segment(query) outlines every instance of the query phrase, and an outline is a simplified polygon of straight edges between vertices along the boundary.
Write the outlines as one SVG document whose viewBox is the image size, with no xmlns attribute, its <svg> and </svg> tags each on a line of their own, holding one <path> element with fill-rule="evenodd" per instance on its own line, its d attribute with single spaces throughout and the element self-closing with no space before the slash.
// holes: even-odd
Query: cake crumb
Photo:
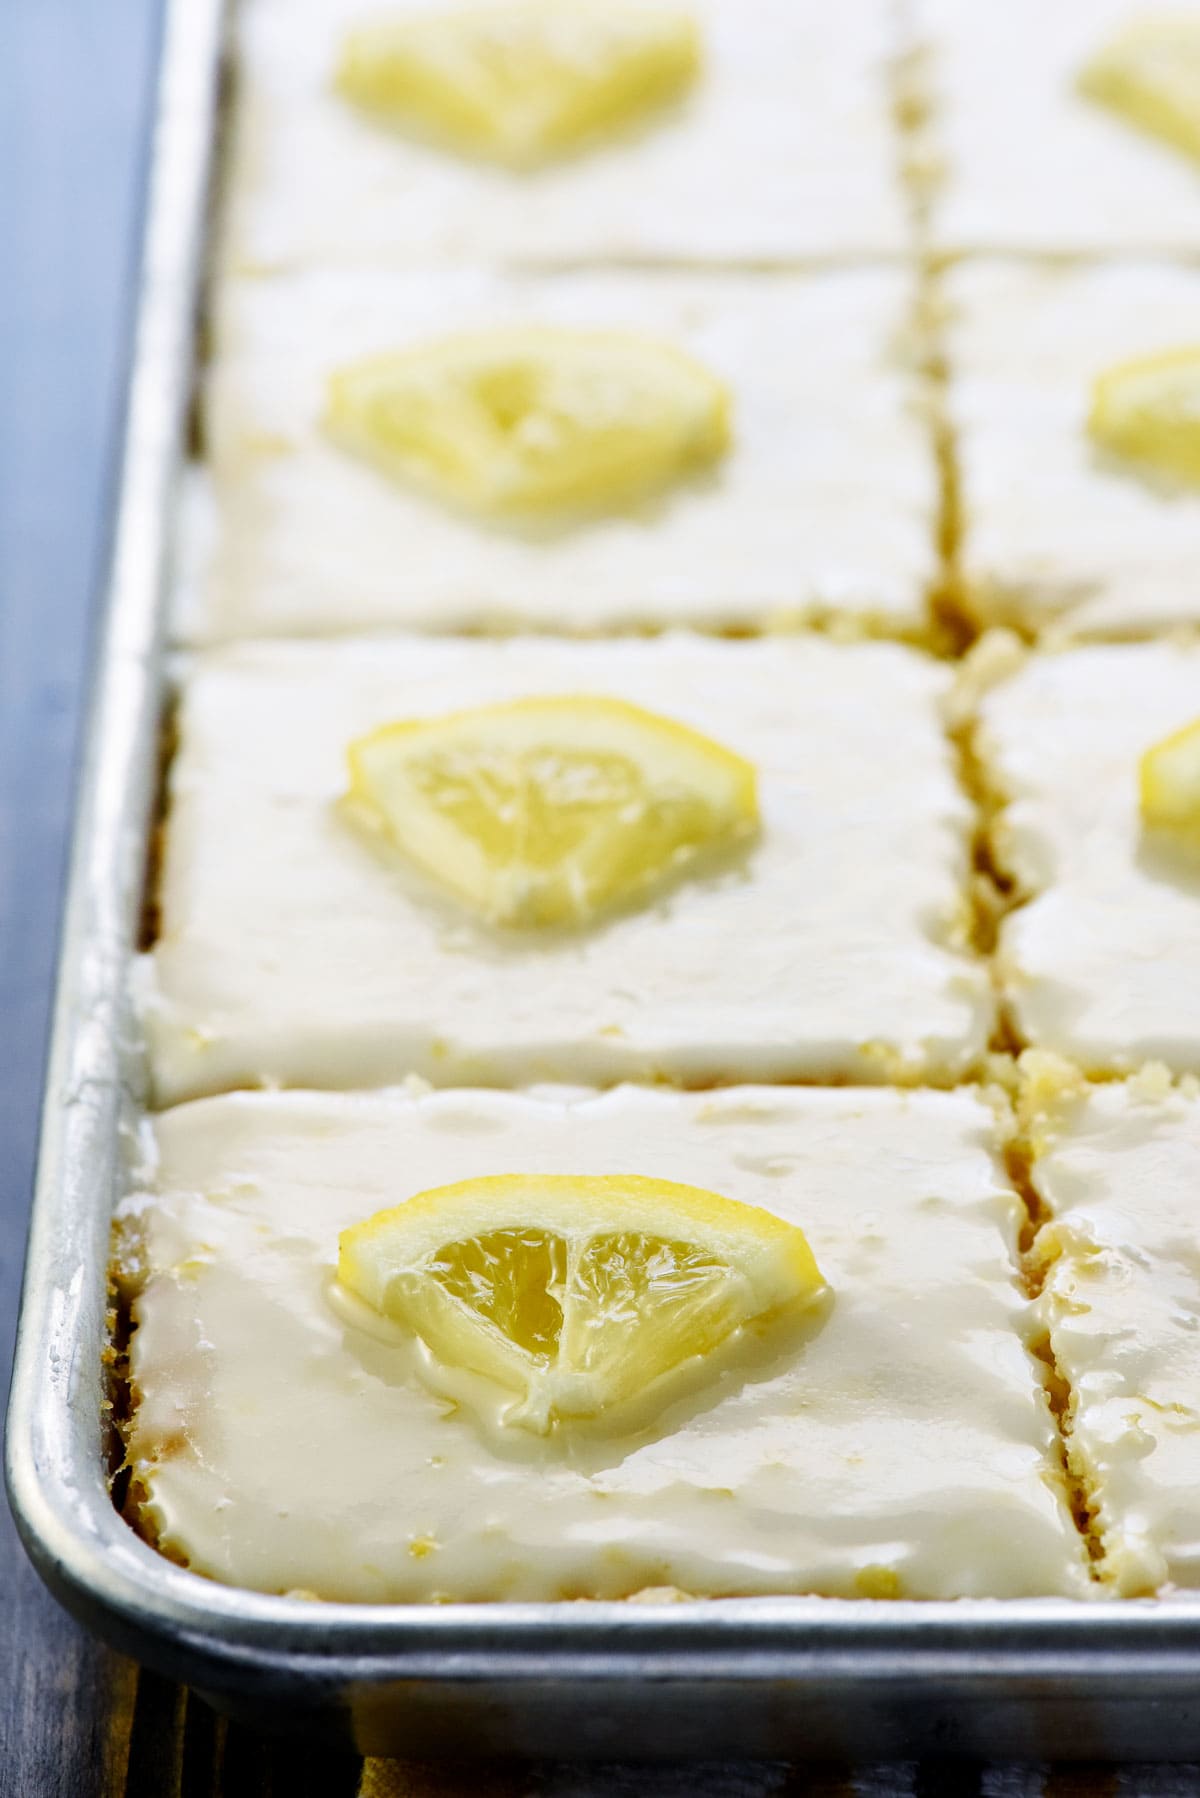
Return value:
<svg viewBox="0 0 1200 1798">
<path fill-rule="evenodd" d="M 1027 1049 L 1018 1058 L 1019 1077 L 1018 1114 L 1021 1125 L 1035 1157 L 1043 1153 L 1054 1131 L 1056 1120 L 1062 1109 L 1072 1101 L 1082 1098 L 1087 1090 L 1086 1077 L 1075 1064 L 1047 1050 Z"/>
<path fill-rule="evenodd" d="M 693 1595 L 671 1585 L 658 1585 L 644 1588 L 630 1595 L 627 1602 L 632 1604 L 655 1605 L 663 1605 L 680 1604 L 693 1602 Z"/>
<path fill-rule="evenodd" d="M 866 1599 L 893 1600 L 903 1597 L 903 1586 L 899 1575 L 894 1568 L 874 1564 L 862 1567 L 855 1576 L 855 1590 L 858 1597 Z"/>
<path fill-rule="evenodd" d="M 1172 1076 L 1169 1068 L 1163 1062 L 1151 1061 L 1142 1065 L 1128 1080 L 1128 1088 L 1137 1100 L 1144 1103 L 1159 1103 L 1168 1098 L 1173 1090 Z"/>
<path fill-rule="evenodd" d="M 993 628 L 980 637 L 957 667 L 955 679 L 946 701 L 947 723 L 952 730 L 962 729 L 970 723 L 986 693 L 1014 673 L 1026 658 L 1027 650 L 1019 636 L 1007 628 Z"/>
</svg>

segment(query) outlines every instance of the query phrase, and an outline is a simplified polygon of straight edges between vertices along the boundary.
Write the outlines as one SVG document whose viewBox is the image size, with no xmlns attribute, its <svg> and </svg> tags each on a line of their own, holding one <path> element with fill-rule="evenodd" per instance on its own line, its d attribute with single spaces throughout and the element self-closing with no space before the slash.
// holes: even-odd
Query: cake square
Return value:
<svg viewBox="0 0 1200 1798">
<path fill-rule="evenodd" d="M 445 259 L 562 262 L 778 263 L 902 253 L 908 237 L 893 129 L 890 61 L 895 48 L 886 0 L 847 0 L 834 11 L 813 0 L 688 0 L 702 40 L 703 67 L 691 91 L 669 111 L 648 115 L 607 141 L 527 172 L 509 172 L 383 127 L 354 110 L 332 88 L 345 31 L 373 13 L 363 0 L 250 0 L 239 12 L 236 42 L 237 80 L 221 259 L 228 271 L 275 272 L 305 267 L 375 267 Z"/>
<path fill-rule="evenodd" d="M 1094 381 L 1117 364 L 1194 343 L 1200 307 L 1200 269 L 1149 263 L 1058 269 L 1006 263 L 983 263 L 952 270 L 946 278 L 951 378 L 947 403 L 961 479 L 963 600 L 977 620 L 1092 637 L 1144 635 L 1200 621 L 1200 493 L 1100 449 L 1086 431 Z"/>
<path fill-rule="evenodd" d="M 1046 1270 L 1040 1304 L 1057 1368 L 1071 1386 L 1068 1445 L 1071 1464 L 1090 1499 L 1095 1533 L 1102 1548 L 1101 1576 L 1125 1596 L 1145 1595 L 1167 1587 L 1200 1587 L 1200 1303 L 1200 1262 L 1196 1247 L 1197 1193 L 1200 1189 L 1200 1102 L 1192 1082 L 1184 1091 L 1149 1071 L 1133 1081 L 1088 1089 L 1067 1084 L 1049 1106 L 1033 1177 L 1050 1214 L 1033 1245 Z"/>
<path fill-rule="evenodd" d="M 1142 828 L 1138 768 L 1144 752 L 1200 715 L 1200 649 L 1163 644 L 1093 646 L 1030 658 L 1015 677 L 989 694 L 981 707 L 977 746 L 986 778 L 1001 806 L 992 828 L 992 855 L 1020 904 L 1002 922 L 997 961 L 1001 990 L 1020 1034 L 1028 1043 L 1069 1057 L 1092 1075 L 1130 1071 L 1153 1059 L 1184 1072 L 1200 1067 L 1200 859 Z"/>
<path fill-rule="evenodd" d="M 957 1080 L 985 1049 L 992 1013 L 986 970 L 967 945 L 970 816 L 938 718 L 949 671 L 918 652 L 882 643 L 842 647 L 817 638 L 735 643 L 671 636 L 618 643 L 407 641 L 241 645 L 195 662 L 183 692 L 161 871 L 161 936 L 142 970 L 143 1006 L 159 1103 L 246 1084 L 376 1087 L 416 1074 L 442 1085 L 661 1079 L 690 1085 L 743 1080 Z M 640 706 L 698 730 L 752 763 L 758 773 L 762 832 L 743 854 L 580 930 L 508 931 L 486 925 L 399 854 L 380 848 L 342 815 L 347 745 L 378 726 L 538 695 L 599 695 Z"/>
<path fill-rule="evenodd" d="M 207 592 L 191 627 L 200 638 L 349 632 L 388 627 L 445 630 L 532 627 L 572 633 L 669 625 L 744 628 L 828 618 L 915 635 L 926 625 L 926 591 L 935 576 L 936 469 L 905 341 L 912 285 L 898 272 L 866 270 L 802 277 L 581 273 L 526 278 L 478 273 L 373 276 L 314 275 L 227 288 L 217 323 L 218 350 L 207 393 L 208 442 L 217 492 L 217 544 Z M 720 462 L 653 499 L 594 518 L 542 527 L 490 525 L 388 478 L 331 441 L 319 427 L 330 373 L 365 356 L 463 331 L 509 324 L 629 330 L 686 350 L 732 390 L 732 446 Z"/>
<path fill-rule="evenodd" d="M 150 1191 L 125 1205 L 132 1288 L 131 1379 L 137 1400 L 127 1441 L 141 1523 L 160 1547 L 208 1576 L 253 1588 L 350 1601 L 614 1599 L 662 1586 L 706 1596 L 775 1593 L 942 1598 L 1088 1592 L 1082 1550 L 1063 1495 L 1056 1431 L 1031 1352 L 1032 1313 L 1015 1280 L 1013 1253 L 1024 1210 L 996 1166 L 994 1113 L 972 1093 L 744 1089 L 685 1096 L 629 1088 L 567 1100 L 489 1093 L 224 1096 L 157 1117 Z M 446 1406 L 419 1375 L 413 1339 L 368 1332 L 331 1291 L 339 1231 L 426 1188 L 497 1172 L 638 1174 L 703 1186 L 801 1225 L 834 1296 L 786 1345 L 768 1336 L 629 1435 L 586 1434 L 498 1446 L 466 1409 Z"/>
<path fill-rule="evenodd" d="M 1200 169 L 1188 156 L 1147 134 L 1080 90 L 1080 74 L 1125 25 L 1149 10 L 1135 0 L 1005 0 L 1005 4 L 982 7 L 955 0 L 915 0 L 914 38 L 920 50 L 932 165 L 930 235 L 934 250 L 943 254 L 1006 252 L 1057 257 L 1112 253 L 1195 254 L 1200 248 Z M 1173 13 L 1197 11 L 1194 2 L 1168 9 Z"/>
</svg>

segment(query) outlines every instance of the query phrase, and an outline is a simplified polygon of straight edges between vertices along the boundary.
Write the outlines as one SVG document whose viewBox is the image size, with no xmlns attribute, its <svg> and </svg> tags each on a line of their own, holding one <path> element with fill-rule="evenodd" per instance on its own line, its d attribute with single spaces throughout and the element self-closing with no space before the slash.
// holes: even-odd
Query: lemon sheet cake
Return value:
<svg viewBox="0 0 1200 1798">
<path fill-rule="evenodd" d="M 1200 487 L 1097 442 L 1089 429 L 1097 381 L 1132 362 L 1198 344 L 1200 269 L 1149 262 L 1063 269 L 987 261 L 950 271 L 945 283 L 950 371 L 949 416 L 961 480 L 962 570 L 965 603 L 979 620 L 1095 636 L 1146 634 L 1200 621 Z"/>
<path fill-rule="evenodd" d="M 1050 1214 L 1034 1244 L 1046 1278 L 1040 1302 L 1059 1370 L 1070 1383 L 1069 1446 L 1072 1464 L 1089 1495 L 1104 1579 L 1129 1596 L 1200 1584 L 1200 1259 L 1196 1244 L 1196 1196 L 1200 1188 L 1200 1101 L 1194 1089 L 1171 1088 L 1164 1072 L 1150 1070 L 1128 1083 L 1092 1088 L 1066 1084 L 1041 1122 L 1042 1151 L 1033 1174 Z"/>
<path fill-rule="evenodd" d="M 791 277 L 592 272 L 525 278 L 464 272 L 360 276 L 324 274 L 227 286 L 221 306 L 205 417 L 217 502 L 216 550 L 203 603 L 181 627 L 199 638 L 348 632 L 391 626 L 446 630 L 527 624 L 569 632 L 688 623 L 706 628 L 795 622 L 815 616 L 915 635 L 926 626 L 926 590 L 935 575 L 936 474 L 909 356 L 910 281 L 899 272 L 865 270 Z M 572 418 L 585 442 L 619 387 L 634 411 L 626 437 L 620 401 L 613 431 L 629 458 L 677 425 L 686 467 L 654 493 L 587 508 L 592 495 L 583 476 L 573 512 L 494 517 L 380 469 L 345 441 L 343 408 L 327 414 L 330 378 L 375 356 L 451 342 L 467 355 L 494 340 L 474 333 L 536 328 L 501 341 L 504 404 L 492 389 L 465 395 L 480 481 L 524 445 L 544 469 L 564 419 L 538 396 L 544 358 L 560 353 L 563 332 L 599 332 L 613 359 L 603 383 L 566 368 Z M 702 443 L 689 442 L 685 398 L 653 381 L 681 352 L 697 387 L 725 384 L 728 409 Z M 450 367 L 417 359 L 402 366 L 440 424 L 459 417 L 464 391 Z M 458 467 L 463 440 L 406 443 L 436 477 Z M 870 528 L 864 528 L 862 494 L 870 494 Z"/>
<path fill-rule="evenodd" d="M 965 945 L 970 818 L 938 720 L 948 671 L 918 652 L 883 644 L 837 646 L 820 639 L 738 644 L 673 637 L 613 644 L 399 640 L 323 645 L 241 645 L 197 662 L 183 691 L 160 891 L 161 936 L 141 975 L 159 1100 L 261 1082 L 347 1088 L 383 1084 L 415 1072 L 440 1084 L 661 1077 L 693 1083 L 737 1079 L 954 1079 L 983 1053 L 991 1018 L 987 973 Z M 500 928 L 442 886 L 451 860 L 423 861 L 362 829 L 344 806 L 349 745 L 393 721 L 455 717 L 467 709 L 554 695 L 580 704 L 594 694 L 702 731 L 720 754 L 744 758 L 757 778 L 760 830 L 751 840 L 575 928 Z M 617 823 L 622 856 L 636 864 L 645 839 Z M 630 743 L 620 723 L 602 752 L 625 756 Z"/>
<path fill-rule="evenodd" d="M 1164 644 L 1093 646 L 1030 658 L 1014 677 L 987 696 L 981 708 L 977 746 L 987 778 L 1002 805 L 992 829 L 993 856 L 1019 903 L 1002 924 L 996 964 L 1002 989 L 1024 1040 L 1067 1056 L 1091 1073 L 1128 1071 L 1158 1059 L 1183 1072 L 1200 1067 L 1200 849 L 1183 834 L 1154 828 L 1143 816 L 1140 797 L 1142 758 L 1163 739 L 1200 718 L 1200 649 Z"/>
<path fill-rule="evenodd" d="M 1050 257 L 1127 253 L 1195 254 L 1200 248 L 1200 166 L 1194 158 L 1133 122 L 1103 97 L 1108 90 L 1095 68 L 1147 14 L 1186 19 L 1186 41 L 1165 52 L 1183 87 L 1200 38 L 1200 5 L 1152 6 L 1129 0 L 1010 0 L 1001 5 L 975 6 L 968 0 L 914 0 L 913 36 L 921 51 L 921 86 L 929 117 L 927 165 L 932 187 L 931 230 L 933 248 L 942 253 L 1010 251 Z"/>
<path fill-rule="evenodd" d="M 1024 1211 L 996 1168 L 994 1114 L 972 1094 L 750 1090 L 679 1096 L 629 1088 L 571 1100 L 500 1094 L 234 1095 L 187 1105 L 154 1120 L 149 1189 L 122 1208 L 126 1277 L 134 1292 L 131 1376 L 137 1397 L 128 1446 L 142 1524 L 164 1550 L 210 1576 L 254 1588 L 347 1600 L 618 1598 L 665 1586 L 698 1595 L 786 1592 L 922 1598 L 1088 1592 L 1082 1549 L 1063 1496 L 1053 1423 L 1032 1354 L 1033 1315 L 1014 1278 L 1012 1251 Z M 429 1187 L 495 1176 L 617 1176 L 699 1184 L 752 1212 L 750 1236 L 780 1219 L 802 1228 L 828 1290 L 809 1308 L 735 1335 L 684 1373 L 682 1385 L 619 1424 L 612 1413 L 540 1434 L 506 1423 L 484 1372 L 457 1387 L 415 1336 L 350 1298 L 336 1278 L 339 1233 Z"/>
<path fill-rule="evenodd" d="M 350 33 L 389 12 L 368 0 L 250 0 L 240 10 L 223 265 L 232 270 L 275 271 L 303 266 L 379 266 L 434 258 L 752 263 L 899 253 L 905 248 L 905 222 L 891 118 L 891 24 L 886 0 L 850 0 L 832 11 L 813 0 L 693 0 L 666 6 L 518 0 L 487 7 L 407 4 L 390 9 L 401 17 L 431 14 L 452 34 L 456 19 L 495 16 L 495 35 L 508 49 L 512 87 L 519 90 L 521 63 L 513 29 L 542 14 L 562 68 L 573 75 L 604 65 L 604 29 L 596 26 L 599 13 L 690 18 L 699 49 L 695 74 L 661 104 L 616 111 L 610 127 L 521 168 L 437 130 L 436 109 L 422 126 L 419 103 L 397 122 L 352 102 L 359 87 L 335 81 Z M 437 65 L 469 68 L 470 46 L 439 45 Z"/>
</svg>

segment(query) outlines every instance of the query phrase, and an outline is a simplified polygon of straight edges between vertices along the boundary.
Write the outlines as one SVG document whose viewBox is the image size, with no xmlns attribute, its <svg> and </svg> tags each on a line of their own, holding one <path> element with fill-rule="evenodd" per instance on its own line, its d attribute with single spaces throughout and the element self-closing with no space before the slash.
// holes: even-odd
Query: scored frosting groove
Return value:
<svg viewBox="0 0 1200 1798">
<path fill-rule="evenodd" d="M 969 892 L 972 944 L 987 966 L 994 998 L 995 1022 L 990 1048 L 994 1054 L 1014 1060 L 1026 1047 L 1000 981 L 997 958 L 1003 921 L 1021 902 L 1014 882 L 997 851 L 994 828 L 1007 800 L 980 745 L 979 692 L 991 684 L 991 642 L 981 638 L 960 667 L 959 684 L 950 704 L 946 730 L 955 751 L 960 784 L 973 813 L 972 864 Z M 997 659 L 1002 669 L 1008 669 L 1010 652 L 1004 644 Z"/>
<path fill-rule="evenodd" d="M 950 377 L 944 322 L 944 297 L 939 260 L 931 247 L 931 207 L 938 182 L 933 143 L 936 100 L 931 75 L 932 49 L 919 30 L 911 0 L 898 0 L 892 12 L 897 44 L 889 67 L 898 177 L 904 197 L 915 286 L 913 321 L 916 361 L 929 443 L 937 476 L 937 501 L 934 527 L 937 567 L 928 595 L 931 646 L 954 660 L 966 653 L 979 632 L 961 602 L 959 558 L 961 531 L 960 481 L 957 451 L 947 405 Z"/>
<path fill-rule="evenodd" d="M 1073 1520 L 1083 1539 L 1088 1555 L 1089 1577 L 1098 1581 L 1103 1549 L 1095 1525 L 1099 1497 L 1073 1454 L 1071 1437 L 1075 1395 L 1056 1359 L 1049 1328 L 1045 1327 L 1029 1342 L 1030 1352 L 1042 1368 L 1046 1400 L 1055 1424 L 1059 1460 L 1058 1471 Z M 1026 1211 L 1026 1221 L 1018 1245 L 1018 1271 L 1026 1293 L 1032 1304 L 1040 1297 L 1050 1267 L 1034 1253 L 1039 1231 L 1051 1215 L 1037 1187 L 1034 1179 L 1035 1151 L 1023 1131 L 1019 1103 L 1013 1115 L 1013 1131 L 1003 1148 L 1005 1170 Z"/>
<path fill-rule="evenodd" d="M 1192 1209 L 1196 1186 L 1199 1083 L 1192 1074 L 1174 1078 L 1163 1064 L 1149 1064 L 1127 1078 L 1091 1082 L 1058 1056 L 1031 1052 L 1022 1059 L 1021 1115 L 1039 1224 L 1029 1251 L 1039 1289 L 1037 1304 L 1058 1368 L 1068 1378 L 1069 1398 L 1065 1423 L 1070 1463 L 1086 1496 L 1102 1591 L 1125 1598 L 1180 1596 L 1199 1583 L 1194 1520 L 1196 1263 L 1192 1241 Z"/>
</svg>

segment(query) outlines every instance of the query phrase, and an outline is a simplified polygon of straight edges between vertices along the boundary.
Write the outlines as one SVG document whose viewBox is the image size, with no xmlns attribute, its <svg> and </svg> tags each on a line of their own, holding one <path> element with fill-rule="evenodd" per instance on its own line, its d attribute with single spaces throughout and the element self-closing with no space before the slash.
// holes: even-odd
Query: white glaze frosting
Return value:
<svg viewBox="0 0 1200 1798">
<path fill-rule="evenodd" d="M 371 0 L 246 0 L 237 32 L 238 83 L 228 174 L 228 216 L 223 253 L 225 266 L 259 271 L 302 266 L 376 266 L 444 258 L 564 261 L 785 261 L 902 252 L 907 239 L 890 115 L 888 60 L 894 49 L 886 0 L 843 0 L 835 10 L 816 0 L 688 0 L 704 39 L 706 66 L 686 101 L 608 143 L 521 177 L 429 147 L 363 119 L 330 90 L 345 28 L 381 11 Z"/>
<path fill-rule="evenodd" d="M 1084 636 L 1129 636 L 1200 622 L 1200 492 L 1101 451 L 1086 431 L 1094 379 L 1118 363 L 1196 342 L 1200 309 L 1200 269 L 1151 263 L 1060 269 L 994 262 L 953 269 L 946 280 L 951 378 L 948 402 L 961 478 L 964 570 L 968 603 L 984 622 L 1011 620 L 1037 630 L 1056 620 L 1066 632 Z"/>
<path fill-rule="evenodd" d="M 1009 1259 L 1023 1209 L 998 1175 L 991 1148 L 996 1119 L 972 1094 L 742 1090 L 686 1096 L 625 1089 L 573 1102 L 470 1092 L 424 1096 L 234 1095 L 181 1108 L 157 1118 L 157 1196 L 128 1202 L 145 1282 L 134 1306 L 132 1461 L 147 1498 L 143 1516 L 162 1546 L 211 1576 L 256 1588 L 354 1600 L 619 1597 L 666 1584 L 697 1594 L 800 1592 L 938 1597 L 1086 1592 L 1080 1545 L 1059 1491 L 1052 1421 L 1025 1340 L 1033 1325 Z M 796 1335 L 746 1345 L 635 1436 L 578 1435 L 499 1447 L 462 1409 L 450 1415 L 413 1371 L 413 1346 L 398 1333 L 368 1334 L 329 1298 L 338 1232 L 350 1223 L 423 1187 L 498 1171 L 641 1173 L 706 1186 L 802 1224 L 835 1298 Z"/>
<path fill-rule="evenodd" d="M 1026 1040 L 1074 1059 L 1090 1073 L 1130 1070 L 1153 1058 L 1182 1071 L 1200 1067 L 1200 858 L 1142 827 L 1138 791 L 1139 762 L 1146 749 L 1200 715 L 1200 650 L 1166 644 L 1097 646 L 1032 658 L 1011 681 L 995 690 L 982 704 L 978 745 L 990 782 L 1008 801 L 993 830 L 996 858 L 1028 901 L 1004 920 L 997 961 L 1002 987 Z"/>
<path fill-rule="evenodd" d="M 1194 0 L 1157 8 L 1143 0 L 1003 0 L 1003 4 L 979 5 L 966 0 L 911 0 L 931 115 L 930 150 L 935 170 L 931 241 L 939 252 L 1015 251 L 1055 256 L 1110 252 L 1196 253 L 1200 248 L 1200 169 L 1187 156 L 1137 129 L 1077 90 L 1079 72 L 1128 20 L 1151 11 L 1198 11 Z"/>
<path fill-rule="evenodd" d="M 1103 1549 L 1102 1574 L 1125 1594 L 1147 1593 L 1167 1584 L 1200 1586 L 1200 1248 L 1197 1237 L 1197 1195 L 1200 1191 L 1200 1099 L 1174 1091 L 1156 1096 L 1135 1082 L 1093 1089 L 1075 1100 L 1065 1098 L 1034 1176 L 1056 1219 L 1040 1233 L 1037 1246 L 1051 1262 L 1040 1303 L 1058 1365 L 1073 1387 L 1072 1460 L 1090 1490 Z"/>
<path fill-rule="evenodd" d="M 935 570 L 936 473 L 902 340 L 912 288 L 902 274 L 873 269 L 799 278 L 597 272 L 525 278 L 462 272 L 367 276 L 329 273 L 225 287 L 205 413 L 218 498 L 219 549 L 195 630 L 200 637 L 335 633 L 393 626 L 443 630 L 525 624 L 569 633 L 679 622 L 714 628 L 825 614 L 915 633 L 925 624 L 925 590 Z M 319 429 L 329 372 L 357 358 L 465 328 L 536 321 L 639 331 L 685 348 L 729 384 L 733 395 L 733 447 L 717 467 L 639 507 L 590 521 L 536 530 L 493 528 L 392 481 L 330 442 Z"/>
<path fill-rule="evenodd" d="M 143 972 L 143 999 L 159 1102 L 257 1082 L 348 1088 L 385 1084 L 416 1072 L 440 1085 L 663 1077 L 695 1084 L 742 1079 L 955 1079 L 983 1052 L 992 1010 L 984 967 L 956 943 L 963 923 L 970 818 L 938 720 L 949 671 L 918 652 L 882 643 L 840 647 L 818 638 L 736 643 L 678 636 L 620 643 L 478 642 L 396 639 L 326 645 L 244 645 L 196 661 L 184 691 L 161 882 L 162 936 Z M 579 933 L 533 938 L 488 929 L 406 863 L 363 838 L 334 806 L 346 785 L 345 746 L 376 725 L 539 693 L 593 693 L 624 698 L 696 727 L 752 761 L 759 774 L 763 834 L 741 859 Z"/>
</svg>

